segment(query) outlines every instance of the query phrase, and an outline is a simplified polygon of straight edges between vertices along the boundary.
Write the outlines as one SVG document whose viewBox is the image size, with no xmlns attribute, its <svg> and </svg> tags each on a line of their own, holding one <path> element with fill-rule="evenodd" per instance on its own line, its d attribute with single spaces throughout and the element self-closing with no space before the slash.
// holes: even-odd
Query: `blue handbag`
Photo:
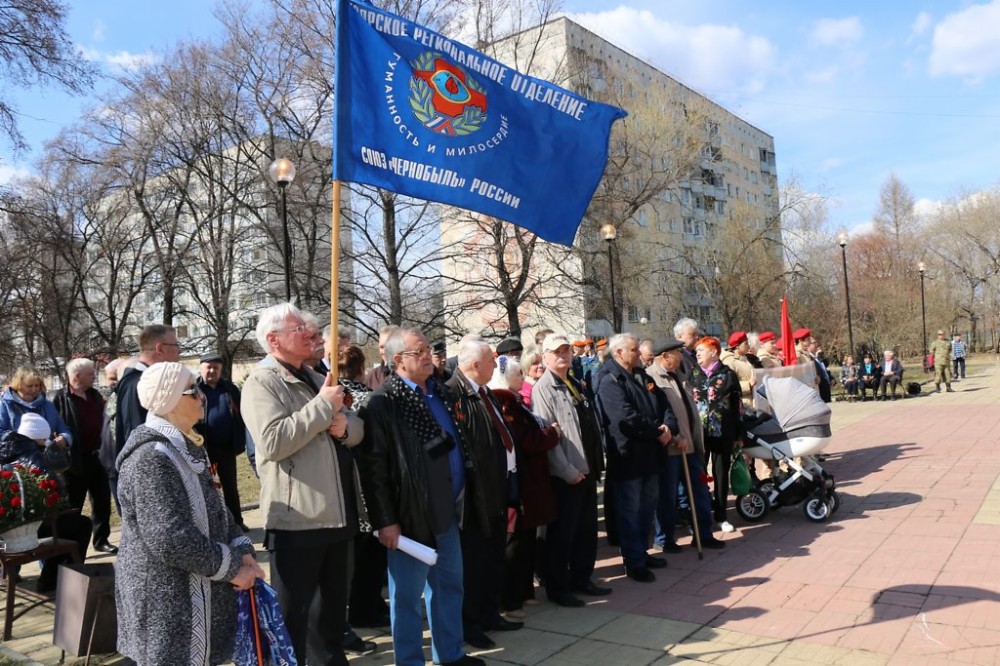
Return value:
<svg viewBox="0 0 1000 666">
<path fill-rule="evenodd" d="M 274 589 L 261 579 L 257 579 L 252 590 L 238 590 L 238 615 L 235 653 L 233 659 L 235 666 L 298 666 L 294 651 Z"/>
</svg>

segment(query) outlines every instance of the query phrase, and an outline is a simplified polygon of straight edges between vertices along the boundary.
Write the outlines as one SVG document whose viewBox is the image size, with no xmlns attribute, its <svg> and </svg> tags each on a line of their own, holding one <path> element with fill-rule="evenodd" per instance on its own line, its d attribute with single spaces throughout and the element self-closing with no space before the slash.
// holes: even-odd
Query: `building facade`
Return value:
<svg viewBox="0 0 1000 666">
<path fill-rule="evenodd" d="M 617 105 L 629 112 L 629 118 L 616 124 L 612 136 L 608 169 L 570 251 L 538 241 L 530 259 L 517 264 L 518 248 L 515 242 L 499 253 L 490 248 L 489 226 L 463 210 L 442 216 L 442 242 L 463 248 L 442 265 L 446 278 L 474 275 L 485 284 L 504 253 L 515 255 L 515 264 L 537 278 L 536 294 L 522 303 L 518 315 L 525 336 L 542 326 L 590 337 L 605 337 L 617 329 L 651 337 L 663 336 L 680 316 L 697 318 L 706 333 L 723 335 L 723 319 L 718 308 L 720 276 L 733 269 L 726 256 L 742 252 L 732 246 L 741 237 L 765 238 L 763 256 L 781 266 L 779 200 L 773 137 L 653 66 L 563 16 L 494 44 L 490 55 L 511 66 L 595 100 Z M 453 305 L 466 304 L 459 328 L 495 337 L 504 335 L 508 316 L 501 304 L 477 308 L 473 287 L 446 292 Z M 605 242 L 600 227 L 609 223 L 615 227 L 616 239 Z M 737 228 L 757 233 L 736 233 Z"/>
</svg>

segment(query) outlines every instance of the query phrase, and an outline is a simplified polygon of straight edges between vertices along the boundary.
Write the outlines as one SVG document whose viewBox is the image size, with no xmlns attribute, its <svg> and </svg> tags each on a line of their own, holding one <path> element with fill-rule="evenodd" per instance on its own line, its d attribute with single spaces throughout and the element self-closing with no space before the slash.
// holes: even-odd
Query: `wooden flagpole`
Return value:
<svg viewBox="0 0 1000 666">
<path fill-rule="evenodd" d="M 331 239 L 330 321 L 330 355 L 328 359 L 334 385 L 339 382 L 338 369 L 339 325 L 339 283 L 340 261 L 340 219 L 341 197 L 341 180 L 333 180 Z"/>
</svg>

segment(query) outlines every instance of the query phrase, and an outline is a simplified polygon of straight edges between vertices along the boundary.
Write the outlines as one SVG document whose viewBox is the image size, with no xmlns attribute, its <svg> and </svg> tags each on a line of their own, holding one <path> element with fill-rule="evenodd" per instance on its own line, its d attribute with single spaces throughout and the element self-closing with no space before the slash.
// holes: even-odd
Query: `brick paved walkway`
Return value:
<svg viewBox="0 0 1000 666">
<path fill-rule="evenodd" d="M 728 542 L 725 551 L 708 551 L 700 562 L 692 548 L 668 557 L 670 569 L 658 572 L 655 584 L 640 584 L 627 579 L 614 549 L 602 548 L 597 573 L 615 592 L 580 609 L 559 608 L 546 603 L 527 609 L 526 627 L 521 631 L 494 635 L 498 648 L 478 653 L 493 664 L 616 664 L 629 665 L 687 663 L 740 664 L 995 664 L 1000 657 L 1000 503 L 1000 366 L 984 360 L 970 367 L 969 379 L 955 384 L 956 393 L 932 394 L 890 403 L 834 404 L 834 437 L 825 467 L 836 476 L 843 505 L 830 523 L 807 522 L 800 508 L 779 509 L 757 525 L 746 525 L 732 512 L 736 533 L 720 536 Z M 51 611 L 36 611 L 15 625 L 15 638 L 5 646 L 44 664 L 56 663 L 59 653 L 50 647 Z M 380 644 L 380 654 L 353 660 L 359 665 L 392 663 L 391 641 L 384 632 L 367 633 Z M 248 513 L 247 522 L 259 525 L 257 512 Z"/>
</svg>

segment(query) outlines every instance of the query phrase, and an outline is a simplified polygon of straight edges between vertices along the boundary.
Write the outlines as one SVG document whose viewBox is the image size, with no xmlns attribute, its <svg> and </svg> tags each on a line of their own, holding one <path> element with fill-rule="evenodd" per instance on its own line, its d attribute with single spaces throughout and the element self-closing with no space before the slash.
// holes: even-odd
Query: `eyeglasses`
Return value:
<svg viewBox="0 0 1000 666">
<path fill-rule="evenodd" d="M 178 343 L 164 342 L 159 343 L 164 346 L 169 346 L 180 347 L 180 344 Z"/>
<path fill-rule="evenodd" d="M 279 329 L 274 332 L 288 332 L 296 334 L 301 334 L 311 330 L 310 326 L 305 324 L 301 324 L 293 328 Z"/>
<path fill-rule="evenodd" d="M 201 390 L 196 385 L 192 385 L 181 393 L 181 395 L 192 397 L 196 397 L 201 398 L 202 394 Z"/>
<path fill-rule="evenodd" d="M 409 350 L 401 352 L 400 351 L 400 355 L 405 356 L 423 357 L 431 355 L 431 347 L 423 347 L 416 350 Z"/>
</svg>

